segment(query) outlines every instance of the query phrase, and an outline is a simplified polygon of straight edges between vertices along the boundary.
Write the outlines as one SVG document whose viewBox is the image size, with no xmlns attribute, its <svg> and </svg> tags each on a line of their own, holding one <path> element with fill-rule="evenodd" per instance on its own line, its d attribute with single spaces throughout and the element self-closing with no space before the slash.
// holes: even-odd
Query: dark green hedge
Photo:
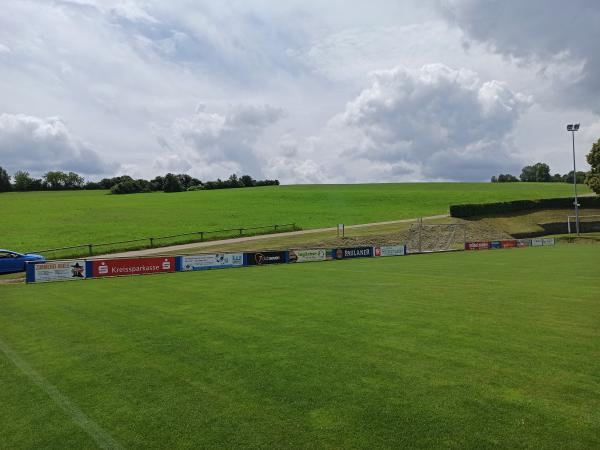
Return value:
<svg viewBox="0 0 600 450">
<path fill-rule="evenodd" d="M 568 209 L 573 207 L 573 197 L 569 198 L 559 198 L 532 200 L 520 200 L 504 202 L 477 204 L 470 204 L 454 205 L 450 206 L 450 213 L 451 217 L 463 218 L 493 215 L 512 212 L 531 210 L 550 209 Z M 600 208 L 600 197 L 596 196 L 592 197 L 579 197 L 579 203 L 582 208 Z"/>
</svg>

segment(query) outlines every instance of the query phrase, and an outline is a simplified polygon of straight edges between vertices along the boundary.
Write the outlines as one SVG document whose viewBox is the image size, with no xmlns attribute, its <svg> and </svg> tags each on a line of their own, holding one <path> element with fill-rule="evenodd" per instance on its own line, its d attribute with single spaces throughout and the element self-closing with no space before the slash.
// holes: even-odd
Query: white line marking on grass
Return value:
<svg viewBox="0 0 600 450">
<path fill-rule="evenodd" d="M 20 369 L 23 373 L 29 377 L 31 381 L 37 385 L 66 413 L 71 417 L 73 421 L 89 435 L 96 443 L 100 447 L 104 449 L 120 449 L 121 447 L 109 434 L 96 423 L 89 418 L 83 411 L 72 402 L 53 385 L 34 369 L 16 353 L 0 338 L 0 349 L 14 365 Z"/>
</svg>

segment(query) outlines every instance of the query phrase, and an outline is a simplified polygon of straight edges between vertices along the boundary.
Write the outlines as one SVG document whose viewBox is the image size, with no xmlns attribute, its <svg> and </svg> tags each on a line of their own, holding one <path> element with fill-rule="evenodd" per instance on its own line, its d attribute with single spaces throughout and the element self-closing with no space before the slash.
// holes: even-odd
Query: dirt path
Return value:
<svg viewBox="0 0 600 450">
<path fill-rule="evenodd" d="M 95 256 L 87 259 L 94 259 L 124 257 L 149 256 L 188 250 L 214 246 L 267 239 L 327 232 L 334 232 L 338 229 L 335 227 L 322 228 L 262 235 L 244 237 L 238 238 L 191 243 L 158 248 L 154 248 L 102 255 Z M 353 229 L 370 227 L 374 226 L 389 225 L 414 222 L 419 219 L 406 219 L 372 223 L 349 225 L 345 226 L 346 229 Z M 447 218 L 448 214 L 422 217 L 423 220 L 431 220 Z"/>
<path fill-rule="evenodd" d="M 15 274 L 15 276 L 13 277 L 0 277 L 0 285 L 15 284 L 25 283 L 25 276 L 20 273 L 19 274 Z"/>
</svg>

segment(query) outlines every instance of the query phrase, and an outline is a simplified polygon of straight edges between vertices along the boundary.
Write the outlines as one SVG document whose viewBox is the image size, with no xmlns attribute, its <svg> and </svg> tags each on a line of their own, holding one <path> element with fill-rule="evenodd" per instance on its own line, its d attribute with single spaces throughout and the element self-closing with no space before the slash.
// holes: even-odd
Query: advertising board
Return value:
<svg viewBox="0 0 600 450">
<path fill-rule="evenodd" d="M 381 246 L 375 248 L 375 256 L 387 257 L 388 256 L 402 256 L 406 254 L 406 245 L 389 245 L 387 246 Z"/>
<path fill-rule="evenodd" d="M 286 263 L 287 261 L 288 251 L 267 251 L 265 252 L 260 252 L 244 253 L 244 264 L 249 266 Z"/>
<path fill-rule="evenodd" d="M 517 241 L 517 247 L 527 247 L 532 245 L 531 243 L 531 239 L 520 239 L 518 240 Z"/>
<path fill-rule="evenodd" d="M 333 253 L 336 259 L 345 259 L 361 257 L 370 257 L 374 256 L 374 247 L 352 247 L 350 248 L 340 248 L 334 249 Z"/>
<path fill-rule="evenodd" d="M 534 246 L 542 246 L 543 244 L 543 239 L 539 238 L 533 238 L 535 239 L 531 239 L 531 245 Z"/>
<path fill-rule="evenodd" d="M 501 241 L 491 241 L 490 244 L 490 248 L 493 249 L 498 249 L 502 248 Z"/>
<path fill-rule="evenodd" d="M 175 272 L 175 257 L 150 257 L 148 258 L 129 258 L 111 259 L 95 260 L 91 261 L 92 265 L 92 277 L 106 277 L 160 273 Z"/>
<path fill-rule="evenodd" d="M 84 260 L 66 260 L 62 261 L 53 261 L 37 264 L 29 264 L 27 270 L 27 282 L 44 282 L 57 281 L 80 280 L 86 278 L 86 265 Z"/>
<path fill-rule="evenodd" d="M 324 249 L 301 249 L 297 250 L 289 250 L 289 262 L 309 262 L 324 261 L 328 259 L 332 259 L 331 253 Z"/>
<path fill-rule="evenodd" d="M 542 245 L 547 246 L 551 246 L 555 245 L 555 239 L 553 238 L 543 238 L 542 241 Z"/>
<path fill-rule="evenodd" d="M 490 248 L 490 242 L 471 242 L 465 244 L 465 250 L 486 250 Z"/>
<path fill-rule="evenodd" d="M 517 241 L 515 240 L 502 240 L 501 243 L 501 247 L 504 248 L 512 248 L 517 247 Z"/>
<path fill-rule="evenodd" d="M 181 256 L 181 271 L 190 271 L 211 269 L 239 267 L 243 266 L 243 253 L 235 253 L 225 254 L 204 254 L 185 256 Z"/>
</svg>

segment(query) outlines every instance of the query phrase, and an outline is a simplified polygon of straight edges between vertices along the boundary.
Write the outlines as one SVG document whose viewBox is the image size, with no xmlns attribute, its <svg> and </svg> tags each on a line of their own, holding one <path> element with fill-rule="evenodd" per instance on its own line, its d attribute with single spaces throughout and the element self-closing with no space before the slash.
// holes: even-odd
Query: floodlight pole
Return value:
<svg viewBox="0 0 600 450">
<path fill-rule="evenodd" d="M 579 212 L 579 208 L 577 192 L 577 182 L 576 169 L 575 148 L 574 133 L 579 129 L 578 123 L 577 126 L 573 126 L 569 127 L 572 134 L 572 143 L 573 165 L 573 175 L 574 197 L 574 201 L 576 224 L 576 235 L 578 236 L 580 235 Z"/>
</svg>

